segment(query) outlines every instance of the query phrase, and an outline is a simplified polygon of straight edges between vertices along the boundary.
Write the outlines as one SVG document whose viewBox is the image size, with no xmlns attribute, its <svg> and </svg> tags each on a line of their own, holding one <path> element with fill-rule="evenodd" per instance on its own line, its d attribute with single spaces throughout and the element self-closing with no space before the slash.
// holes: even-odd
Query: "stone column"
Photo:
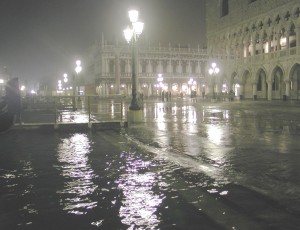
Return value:
<svg viewBox="0 0 300 230">
<path fill-rule="evenodd" d="M 110 70 L 109 67 L 109 59 L 105 59 L 105 75 L 109 75 Z"/>
<path fill-rule="evenodd" d="M 272 81 L 269 81 L 267 82 L 268 86 L 268 91 L 267 94 L 268 92 L 267 97 L 268 100 L 272 100 Z"/>
<path fill-rule="evenodd" d="M 218 95 L 220 95 L 222 92 L 222 82 L 221 81 L 217 81 L 216 86 L 217 86 L 216 93 Z"/>
<path fill-rule="evenodd" d="M 171 74 L 173 72 L 171 60 L 169 60 L 167 64 L 167 73 Z"/>
<path fill-rule="evenodd" d="M 253 40 L 251 40 L 250 48 L 251 56 L 254 56 L 255 54 L 255 41 Z"/>
<path fill-rule="evenodd" d="M 196 66 L 195 69 L 195 73 L 197 74 L 201 74 L 201 69 L 200 62 L 198 61 Z"/>
<path fill-rule="evenodd" d="M 295 28 L 296 34 L 296 46 L 299 47 L 300 45 L 300 26 L 298 26 Z M 299 52 L 299 49 L 296 50 Z M 297 53 L 298 55 L 300 54 L 298 53 Z"/>
<path fill-rule="evenodd" d="M 286 47 L 288 51 L 288 55 L 289 55 L 290 41 L 290 34 L 288 30 L 286 33 Z"/>
<path fill-rule="evenodd" d="M 267 42 L 268 46 L 268 53 L 272 52 L 271 51 L 271 38 L 268 38 Z"/>
<path fill-rule="evenodd" d="M 257 83 L 254 83 L 253 86 L 253 99 L 256 100 L 257 100 Z"/>
<path fill-rule="evenodd" d="M 263 38 L 261 38 L 260 41 L 260 54 L 261 54 L 265 53 L 263 51 Z"/>
<path fill-rule="evenodd" d="M 279 32 L 276 36 L 277 41 L 276 39 L 276 46 L 278 52 L 281 48 L 280 43 L 281 34 Z"/>
<path fill-rule="evenodd" d="M 125 72 L 127 75 L 131 73 L 131 68 L 130 61 L 128 58 L 126 61 Z"/>
<path fill-rule="evenodd" d="M 240 86 L 240 96 L 239 94 L 240 99 L 243 99 L 244 97 L 244 84 L 239 84 Z"/>
<path fill-rule="evenodd" d="M 116 53 L 115 58 L 115 93 L 118 94 L 120 93 L 120 79 L 121 73 L 120 68 L 121 70 L 120 64 L 120 60 L 119 55 L 120 54 Z"/>
<path fill-rule="evenodd" d="M 286 82 L 286 89 L 285 94 L 287 99 L 291 98 L 290 97 L 290 90 L 291 82 L 288 80 L 284 82 Z"/>
<path fill-rule="evenodd" d="M 244 58 L 244 44 L 242 43 L 240 44 L 239 45 L 239 53 L 240 57 L 238 58 Z M 229 55 L 228 58 L 230 58 Z"/>
<path fill-rule="evenodd" d="M 211 82 L 208 84 L 208 90 L 207 95 L 212 98 L 213 98 L 215 93 L 214 90 L 214 84 L 215 83 Z"/>
</svg>

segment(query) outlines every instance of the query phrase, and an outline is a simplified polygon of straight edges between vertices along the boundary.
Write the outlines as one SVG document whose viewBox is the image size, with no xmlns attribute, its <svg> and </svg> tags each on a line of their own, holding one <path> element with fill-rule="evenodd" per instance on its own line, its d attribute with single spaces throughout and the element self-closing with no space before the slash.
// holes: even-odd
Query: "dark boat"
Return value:
<svg viewBox="0 0 300 230">
<path fill-rule="evenodd" d="M 8 131 L 14 124 L 15 119 L 20 116 L 21 104 L 21 100 L 20 96 L 18 80 L 17 78 L 14 78 L 9 80 L 6 84 L 5 89 L 5 96 L 1 97 L 0 98 L 0 133 L 2 133 Z"/>
<path fill-rule="evenodd" d="M 10 113 L 9 112 L 8 105 L 4 99 L 5 98 L 0 98 L 0 133 L 6 132 L 8 130 L 13 126 L 14 120 L 14 115 Z"/>
</svg>

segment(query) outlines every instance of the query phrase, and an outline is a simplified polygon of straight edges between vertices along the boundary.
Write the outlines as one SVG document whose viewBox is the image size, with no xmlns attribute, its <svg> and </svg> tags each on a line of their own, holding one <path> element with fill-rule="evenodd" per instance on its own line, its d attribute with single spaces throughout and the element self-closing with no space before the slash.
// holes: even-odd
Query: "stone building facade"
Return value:
<svg viewBox="0 0 300 230">
<path fill-rule="evenodd" d="M 210 92 L 214 91 L 218 93 L 233 90 L 238 98 L 275 100 L 300 99 L 300 0 L 208 0 L 206 6 L 207 42 L 209 59 L 208 66 L 212 62 L 216 62 L 220 69 L 220 73 L 212 77 L 206 74 L 206 78 L 209 83 L 210 88 Z"/>
<path fill-rule="evenodd" d="M 192 90 L 197 91 L 199 94 L 203 88 L 205 71 L 204 71 L 208 58 L 206 49 L 184 47 L 178 46 L 174 47 L 170 44 L 166 46 L 158 45 L 154 46 L 140 44 L 137 48 L 137 59 L 136 63 L 137 83 L 137 90 L 145 96 L 153 96 L 158 95 L 163 91 L 170 93 L 173 95 L 181 94 L 190 94 Z M 88 67 L 85 73 L 85 78 L 89 79 L 91 85 L 96 85 L 95 92 L 99 95 L 120 94 L 127 95 L 131 95 L 132 57 L 132 49 L 127 43 L 120 44 L 108 45 L 103 38 L 101 42 L 96 42 L 89 50 L 86 59 L 86 63 Z"/>
</svg>

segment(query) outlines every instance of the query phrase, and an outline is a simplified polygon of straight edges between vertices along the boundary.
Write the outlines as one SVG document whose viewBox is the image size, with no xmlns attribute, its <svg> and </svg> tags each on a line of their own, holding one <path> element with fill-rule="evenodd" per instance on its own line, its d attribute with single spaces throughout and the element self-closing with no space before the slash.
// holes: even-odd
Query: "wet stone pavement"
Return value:
<svg viewBox="0 0 300 230">
<path fill-rule="evenodd" d="M 270 102 L 252 101 L 222 102 L 192 101 L 187 97 L 166 102 L 156 101 L 144 101 L 144 122 L 130 125 L 120 132 L 111 131 L 74 133 L 29 131 L 15 130 L 0 136 L 0 229 L 273 229 L 299 229 L 300 223 L 300 141 L 300 104 L 296 103 L 275 101 Z"/>
</svg>

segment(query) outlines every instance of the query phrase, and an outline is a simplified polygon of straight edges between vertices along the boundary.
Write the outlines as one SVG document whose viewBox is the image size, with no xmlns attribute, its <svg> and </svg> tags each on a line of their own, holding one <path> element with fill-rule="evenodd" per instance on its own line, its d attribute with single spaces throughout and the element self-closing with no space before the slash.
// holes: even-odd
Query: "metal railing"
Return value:
<svg viewBox="0 0 300 230">
<path fill-rule="evenodd" d="M 114 95 L 109 97 L 91 96 L 76 96 L 74 101 L 74 96 L 30 96 L 22 99 L 22 109 L 19 120 L 21 124 L 30 124 L 45 123 L 49 124 L 68 123 L 86 123 L 112 121 L 124 122 L 126 119 L 126 112 L 128 105 L 127 99 L 122 97 L 121 95 Z"/>
</svg>

